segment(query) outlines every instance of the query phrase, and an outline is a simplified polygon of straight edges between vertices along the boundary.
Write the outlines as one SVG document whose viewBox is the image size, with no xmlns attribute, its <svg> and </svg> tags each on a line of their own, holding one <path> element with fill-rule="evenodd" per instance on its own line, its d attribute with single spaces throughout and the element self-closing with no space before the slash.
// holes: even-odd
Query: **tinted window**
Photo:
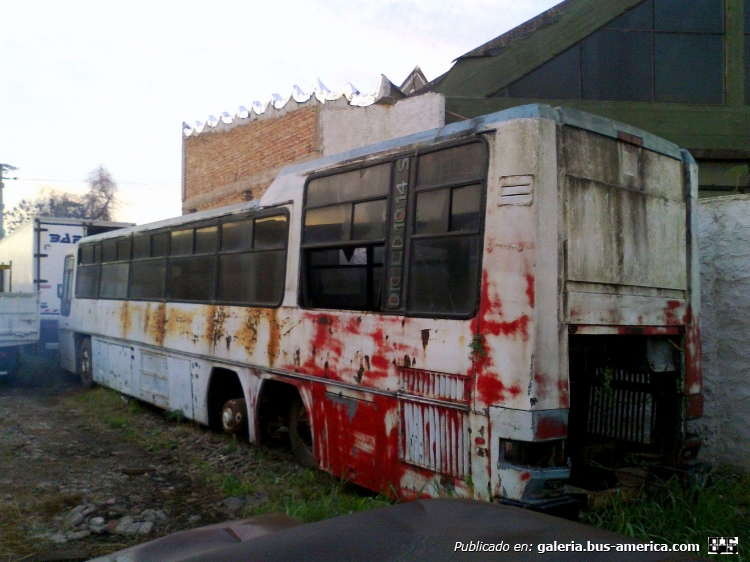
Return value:
<svg viewBox="0 0 750 562">
<path fill-rule="evenodd" d="M 129 260 L 130 258 L 131 242 L 130 237 L 126 239 L 117 241 L 117 261 Z"/>
<path fill-rule="evenodd" d="M 311 244 L 342 241 L 348 241 L 350 228 L 352 207 L 350 203 L 336 206 L 309 210 L 305 212 L 304 243 Z"/>
<path fill-rule="evenodd" d="M 353 240 L 370 240 L 381 239 L 385 237 L 385 228 L 387 201 L 384 199 L 354 204 L 354 215 L 351 238 Z"/>
<path fill-rule="evenodd" d="M 388 163 L 312 180 L 308 184 L 306 194 L 306 206 L 316 206 L 387 195 L 390 182 L 391 169 L 392 163 Z"/>
<path fill-rule="evenodd" d="M 613 30 L 600 30 L 582 42 L 582 72 L 583 98 L 593 100 L 610 100 L 651 101 L 652 92 L 651 33 Z"/>
<path fill-rule="evenodd" d="M 409 308 L 411 312 L 436 314 L 468 314 L 474 311 L 477 303 L 480 239 L 475 236 L 414 240 L 412 247 L 409 288 Z"/>
<path fill-rule="evenodd" d="M 479 229 L 480 225 L 481 195 L 481 185 L 477 184 L 453 189 L 452 194 L 450 229 L 452 231 L 475 231 Z"/>
<path fill-rule="evenodd" d="M 133 238 L 133 259 L 146 258 L 150 257 L 151 251 L 151 237 L 147 235 L 145 236 L 138 236 Z"/>
<path fill-rule="evenodd" d="M 92 264 L 94 263 L 94 245 L 86 245 L 80 247 L 80 251 L 79 262 L 81 265 Z"/>
<path fill-rule="evenodd" d="M 128 294 L 128 281 L 129 263 L 115 263 L 103 265 L 101 271 L 100 289 L 99 294 L 100 298 L 117 299 L 126 299 Z"/>
<path fill-rule="evenodd" d="M 724 36 L 685 34 L 663 34 L 659 33 L 654 36 L 655 46 L 655 98 L 657 102 L 696 103 L 719 104 L 723 103 L 724 84 L 723 80 L 724 68 Z"/>
<path fill-rule="evenodd" d="M 98 294 L 100 271 L 100 265 L 93 265 L 91 266 L 79 266 L 77 271 L 76 280 L 76 298 L 97 298 Z"/>
<path fill-rule="evenodd" d="M 252 219 L 245 220 L 226 223 L 222 224 L 221 245 L 222 251 L 240 251 L 250 249 L 252 245 Z"/>
<path fill-rule="evenodd" d="M 165 232 L 164 233 L 156 234 L 152 236 L 152 257 L 167 257 L 169 250 L 169 233 Z"/>
<path fill-rule="evenodd" d="M 286 223 L 286 217 L 282 216 L 274 216 L 272 217 L 259 218 L 255 220 L 254 231 L 254 243 L 253 247 L 256 249 L 274 249 L 286 247 L 286 238 L 287 234 Z"/>
<path fill-rule="evenodd" d="M 580 45 L 576 45 L 552 59 L 507 87 L 507 97 L 518 98 L 547 99 L 568 99 L 572 100 L 581 99 L 580 49 Z"/>
<path fill-rule="evenodd" d="M 93 247 L 93 259 L 94 263 L 101 263 L 102 261 L 102 256 L 101 245 L 96 243 Z"/>
<path fill-rule="evenodd" d="M 750 106 L 750 35 L 745 35 L 745 54 L 744 58 L 745 64 L 745 103 Z M 750 18 L 750 14 L 746 13 L 746 18 Z"/>
<path fill-rule="evenodd" d="M 102 242 L 102 262 L 111 262 L 117 260 L 117 240 L 106 240 Z"/>
<path fill-rule="evenodd" d="M 285 251 L 279 251 L 233 254 L 220 255 L 217 300 L 230 302 L 274 306 L 280 304 L 283 294 L 285 266 Z"/>
<path fill-rule="evenodd" d="M 171 255 L 189 255 L 193 253 L 193 229 L 183 229 L 185 230 L 175 231 L 171 233 Z"/>
<path fill-rule="evenodd" d="M 129 297 L 137 299 L 158 300 L 164 298 L 164 294 L 166 271 L 166 260 L 146 260 L 131 262 L 131 268 L 129 286 Z"/>
<path fill-rule="evenodd" d="M 417 194 L 416 214 L 416 227 L 415 232 L 418 234 L 441 233 L 448 231 L 449 203 L 451 194 L 450 189 L 442 189 L 433 191 L 425 192 Z"/>
<path fill-rule="evenodd" d="M 689 32 L 720 33 L 724 32 L 724 12 L 723 8 L 724 0 L 655 0 L 654 11 L 654 26 L 656 31 Z"/>
<path fill-rule="evenodd" d="M 486 151 L 485 146 L 477 142 L 445 150 L 431 153 L 420 156 L 417 187 L 421 188 L 442 185 L 476 179 L 482 177 L 486 164 Z"/>
<path fill-rule="evenodd" d="M 169 260 L 168 290 L 167 298 L 171 300 L 198 301 L 207 301 L 213 299 L 213 284 L 215 273 L 215 266 L 216 260 L 214 256 L 197 256 Z"/>
<path fill-rule="evenodd" d="M 195 254 L 210 253 L 215 253 L 218 246 L 218 226 L 208 226 L 210 227 L 199 228 L 195 230 Z"/>
</svg>

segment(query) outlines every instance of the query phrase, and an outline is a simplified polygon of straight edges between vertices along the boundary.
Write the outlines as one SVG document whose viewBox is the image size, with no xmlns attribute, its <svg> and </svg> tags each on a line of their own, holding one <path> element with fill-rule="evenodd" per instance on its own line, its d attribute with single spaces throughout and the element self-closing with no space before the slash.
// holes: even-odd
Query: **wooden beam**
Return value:
<svg viewBox="0 0 750 562">
<path fill-rule="evenodd" d="M 744 0 L 725 0 L 726 10 L 725 14 L 726 28 L 726 54 L 726 104 L 731 105 L 745 105 L 745 80 L 744 43 L 745 39 L 744 30 Z"/>
</svg>

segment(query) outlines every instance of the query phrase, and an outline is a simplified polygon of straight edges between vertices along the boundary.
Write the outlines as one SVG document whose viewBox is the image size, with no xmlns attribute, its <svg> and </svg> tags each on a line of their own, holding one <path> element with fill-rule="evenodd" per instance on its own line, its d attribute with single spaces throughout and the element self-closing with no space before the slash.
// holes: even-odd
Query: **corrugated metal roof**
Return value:
<svg viewBox="0 0 750 562">
<path fill-rule="evenodd" d="M 337 92 L 333 93 L 318 78 L 308 91 L 304 91 L 299 86 L 294 85 L 290 94 L 284 97 L 274 93 L 267 102 L 254 101 L 249 108 L 241 105 L 233 116 L 227 112 L 222 112 L 219 118 L 209 115 L 205 122 L 196 121 L 193 126 L 183 122 L 183 133 L 185 137 L 196 135 L 209 130 L 222 130 L 227 126 L 231 126 L 271 114 L 282 109 L 295 109 L 287 106 L 291 101 L 295 105 L 336 102 L 342 100 L 350 106 L 366 107 L 376 102 L 384 80 L 390 83 L 386 77 L 381 75 L 381 80 L 375 94 L 362 94 L 355 86 L 348 82 Z"/>
</svg>

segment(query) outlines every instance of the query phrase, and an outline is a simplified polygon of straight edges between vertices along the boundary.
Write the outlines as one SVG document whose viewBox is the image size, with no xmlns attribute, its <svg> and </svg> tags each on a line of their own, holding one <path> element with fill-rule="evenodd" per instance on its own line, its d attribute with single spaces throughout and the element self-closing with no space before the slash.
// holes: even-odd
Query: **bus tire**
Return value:
<svg viewBox="0 0 750 562">
<path fill-rule="evenodd" d="M 317 468 L 313 447 L 312 432 L 312 428 L 307 410 L 302 402 L 299 398 L 295 398 L 292 402 L 289 414 L 289 434 L 292 452 L 297 462 L 301 465 L 310 468 Z"/>
<path fill-rule="evenodd" d="M 84 388 L 91 388 L 93 385 L 93 366 L 92 359 L 91 342 L 90 338 L 84 338 L 81 342 L 78 357 L 78 371 L 81 383 Z"/>
</svg>

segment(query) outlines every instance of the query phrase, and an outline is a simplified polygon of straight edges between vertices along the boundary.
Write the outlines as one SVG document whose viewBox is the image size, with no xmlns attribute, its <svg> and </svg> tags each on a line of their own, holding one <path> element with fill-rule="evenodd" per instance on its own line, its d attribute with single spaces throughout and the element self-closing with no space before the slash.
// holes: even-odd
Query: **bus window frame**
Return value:
<svg viewBox="0 0 750 562">
<path fill-rule="evenodd" d="M 487 207 L 487 190 L 490 156 L 490 145 L 484 135 L 475 135 L 432 145 L 424 148 L 416 148 L 373 159 L 348 163 L 335 169 L 308 175 L 303 188 L 302 209 L 299 229 L 300 241 L 299 250 L 298 305 L 301 310 L 327 310 L 420 318 L 467 320 L 475 317 L 480 307 L 482 271 L 485 239 L 485 218 Z M 319 179 L 388 163 L 392 164 L 390 184 L 386 197 L 386 211 L 385 238 L 374 240 L 345 241 L 305 244 L 304 235 L 308 188 L 310 182 Z M 408 310 L 408 298 L 412 241 L 427 238 L 479 236 L 476 283 L 474 290 L 475 305 L 468 313 L 445 313 L 413 312 Z M 332 248 L 374 246 L 384 241 L 383 280 L 380 287 L 380 308 L 375 310 L 359 309 L 326 308 L 306 305 L 309 299 L 307 281 L 308 267 L 306 250 Z M 444 189 L 449 189 L 476 184 L 480 186 L 479 226 L 476 232 L 448 232 L 438 235 L 415 234 L 417 193 Z M 409 178 L 406 221 L 405 225 L 403 285 L 402 293 L 405 304 L 401 310 L 389 310 L 386 306 L 385 295 L 390 256 L 390 234 L 393 228 L 393 198 L 392 193 L 397 161 L 409 158 Z M 418 160 L 421 156 L 470 144 L 481 144 L 484 148 L 484 160 L 480 175 L 476 179 L 463 180 L 417 189 Z M 382 199 L 382 197 L 368 197 L 351 201 L 353 222 L 354 204 Z M 312 208 L 316 209 L 339 205 L 343 203 L 334 203 Z"/>
<path fill-rule="evenodd" d="M 102 258 L 101 241 L 81 245 L 78 249 L 75 262 L 75 277 L 77 282 L 79 267 L 99 267 L 99 277 L 96 296 L 78 297 L 75 293 L 75 285 L 73 289 L 75 299 L 198 304 L 233 306 L 249 308 L 279 308 L 283 302 L 285 295 L 288 256 L 290 243 L 289 237 L 291 230 L 291 216 L 288 208 L 283 206 L 257 210 L 253 209 L 239 213 L 207 219 L 202 219 L 147 231 L 130 232 L 126 235 L 107 238 L 103 241 L 113 240 L 115 244 L 123 240 L 129 240 L 130 246 L 129 259 L 103 262 Z M 220 256 L 228 254 L 280 252 L 283 251 L 282 262 L 284 266 L 279 283 L 281 288 L 278 302 L 271 304 L 238 303 L 237 301 L 217 299 L 218 290 L 219 260 Z M 224 251 L 220 248 L 223 224 L 251 219 L 253 221 L 274 216 L 283 216 L 285 225 L 284 247 L 255 250 L 254 245 L 254 226 L 250 249 L 238 251 Z M 169 274 L 170 262 L 174 259 L 213 256 L 214 268 L 210 300 L 189 300 L 169 298 Z M 133 297 L 129 294 L 133 262 L 153 261 L 165 261 L 163 297 L 156 299 Z M 125 299 L 101 296 L 101 266 L 114 263 L 128 263 L 127 295 Z M 193 231 L 192 253 L 171 256 L 171 232 L 189 229 Z M 196 253 L 195 230 L 212 226 L 217 226 L 217 242 L 213 252 Z M 150 257 L 134 258 L 134 238 L 149 236 Z M 168 245 L 165 256 L 153 256 L 153 236 L 167 234 Z M 98 252 L 93 250 L 94 259 L 99 258 L 95 263 L 81 265 L 80 261 L 84 245 L 98 248 Z"/>
</svg>

